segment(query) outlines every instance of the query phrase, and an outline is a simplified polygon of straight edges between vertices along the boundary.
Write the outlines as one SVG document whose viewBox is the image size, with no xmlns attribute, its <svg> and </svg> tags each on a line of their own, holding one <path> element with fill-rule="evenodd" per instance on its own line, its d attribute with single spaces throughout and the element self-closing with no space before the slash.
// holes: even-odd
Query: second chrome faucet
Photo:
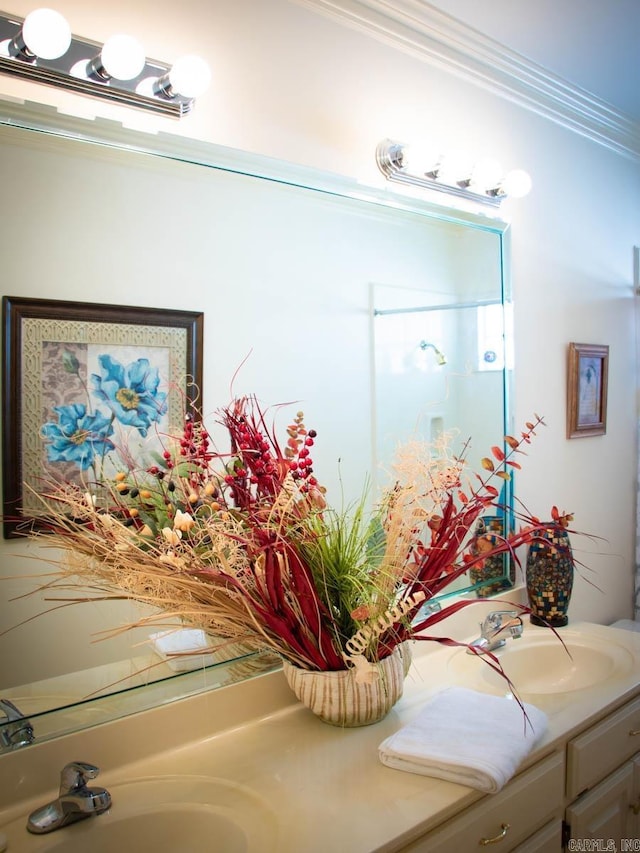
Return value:
<svg viewBox="0 0 640 853">
<path fill-rule="evenodd" d="M 493 651 L 504 646 L 508 638 L 520 638 L 523 633 L 523 622 L 517 611 L 511 610 L 502 610 L 490 612 L 481 625 L 481 636 L 469 644 L 471 648 L 466 649 L 468 654 L 482 654 Z"/>
</svg>

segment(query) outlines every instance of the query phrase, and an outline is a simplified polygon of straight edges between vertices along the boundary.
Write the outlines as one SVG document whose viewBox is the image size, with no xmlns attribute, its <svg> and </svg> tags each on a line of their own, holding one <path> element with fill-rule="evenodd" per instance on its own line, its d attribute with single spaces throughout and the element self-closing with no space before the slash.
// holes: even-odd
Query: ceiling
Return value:
<svg viewBox="0 0 640 853">
<path fill-rule="evenodd" d="M 640 123 L 640 0 L 430 0 L 430 4 L 523 56 L 570 83 L 593 94 L 630 118 Z"/>
</svg>

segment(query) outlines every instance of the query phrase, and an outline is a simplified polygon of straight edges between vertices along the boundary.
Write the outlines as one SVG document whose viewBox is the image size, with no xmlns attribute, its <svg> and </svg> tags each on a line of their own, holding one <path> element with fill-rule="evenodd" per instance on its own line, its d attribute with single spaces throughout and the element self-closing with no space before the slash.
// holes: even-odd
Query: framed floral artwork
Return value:
<svg viewBox="0 0 640 853">
<path fill-rule="evenodd" d="M 46 518 L 46 503 L 43 499 L 44 484 L 53 480 L 88 484 L 110 472 L 128 458 L 150 458 L 162 449 L 163 438 L 181 432 L 183 418 L 202 386 L 203 313 L 195 312 L 3 296 L 3 440 L 3 530 L 5 538 L 19 535 Z"/>
<path fill-rule="evenodd" d="M 582 437 L 602 435 L 606 434 L 608 373 L 609 346 L 570 342 L 568 356 L 567 439 Z"/>
</svg>

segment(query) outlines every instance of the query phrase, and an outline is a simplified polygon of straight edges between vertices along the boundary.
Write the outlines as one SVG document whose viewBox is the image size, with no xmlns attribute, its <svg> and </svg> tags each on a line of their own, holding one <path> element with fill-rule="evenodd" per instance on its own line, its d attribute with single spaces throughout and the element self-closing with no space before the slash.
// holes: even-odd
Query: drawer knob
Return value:
<svg viewBox="0 0 640 853">
<path fill-rule="evenodd" d="M 479 843 L 480 846 L 486 846 L 490 844 L 498 843 L 505 838 L 510 827 L 509 823 L 501 823 L 501 832 L 494 837 L 490 838 L 482 838 Z"/>
<path fill-rule="evenodd" d="M 637 730 L 633 729 L 629 731 L 629 736 L 635 736 L 640 735 L 640 730 Z"/>
<path fill-rule="evenodd" d="M 630 803 L 629 808 L 633 813 L 636 816 L 640 814 L 640 799 L 635 805 Z"/>
</svg>

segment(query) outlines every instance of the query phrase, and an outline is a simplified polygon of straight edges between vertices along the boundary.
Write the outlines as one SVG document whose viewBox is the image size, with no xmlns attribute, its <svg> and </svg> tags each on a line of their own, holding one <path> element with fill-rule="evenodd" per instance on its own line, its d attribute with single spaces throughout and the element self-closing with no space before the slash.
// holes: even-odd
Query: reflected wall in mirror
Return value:
<svg viewBox="0 0 640 853">
<path fill-rule="evenodd" d="M 448 229 L 440 238 L 449 248 L 441 257 L 446 263 L 433 263 L 425 275 L 425 286 L 419 290 L 373 283 L 371 290 L 375 409 L 375 456 L 378 461 L 378 477 L 385 477 L 385 464 L 392 459 L 397 445 L 410 439 L 425 442 L 437 453 L 439 445 L 456 454 L 465 453 L 470 472 L 481 470 L 481 461 L 509 430 L 509 389 L 513 368 L 512 316 L 502 268 L 502 236 L 468 228 Z M 474 587 L 478 595 L 486 595 L 512 584 L 513 565 L 501 554 L 486 571 L 475 570 L 472 577 L 461 577 L 448 591 L 447 596 Z M 511 483 L 504 483 L 501 503 L 505 508 L 504 515 L 493 520 L 493 525 L 509 526 L 512 495 Z"/>
<path fill-rule="evenodd" d="M 463 308 L 461 302 L 502 304 L 506 279 L 504 265 L 507 225 L 484 217 L 450 211 L 385 190 L 365 188 L 353 181 L 237 152 L 162 135 L 156 138 L 35 108 L 8 104 L 0 131 L 0 180 L 12 210 L 0 234 L 4 295 L 204 312 L 204 374 L 202 396 L 206 421 L 233 396 L 254 392 L 266 407 L 286 402 L 305 411 L 305 423 L 317 431 L 314 465 L 333 505 L 345 505 L 360 496 L 366 478 L 376 479 L 394 442 L 427 418 L 430 430 L 452 427 L 473 438 L 474 451 L 500 440 L 508 415 L 505 370 L 481 370 L 470 338 L 477 334 L 478 308 Z M 113 704 L 113 714 L 126 713 L 200 689 L 222 685 L 273 665 L 273 660 L 236 660 L 174 677 L 150 650 L 148 632 L 124 630 L 139 614 L 129 602 L 73 605 L 27 594 L 35 585 L 32 576 L 46 571 L 44 551 L 30 542 L 1 542 L 0 620 L 0 697 L 32 698 L 33 713 L 107 692 L 98 713 L 79 714 L 54 729 L 104 720 L 105 703 Z M 410 381 L 419 383 L 419 394 L 403 387 L 389 366 L 389 340 L 398 339 L 417 364 Z M 397 315 L 374 312 L 414 308 L 416 328 L 405 328 Z M 441 370 L 435 350 L 421 341 L 437 346 L 448 362 Z"/>
</svg>

